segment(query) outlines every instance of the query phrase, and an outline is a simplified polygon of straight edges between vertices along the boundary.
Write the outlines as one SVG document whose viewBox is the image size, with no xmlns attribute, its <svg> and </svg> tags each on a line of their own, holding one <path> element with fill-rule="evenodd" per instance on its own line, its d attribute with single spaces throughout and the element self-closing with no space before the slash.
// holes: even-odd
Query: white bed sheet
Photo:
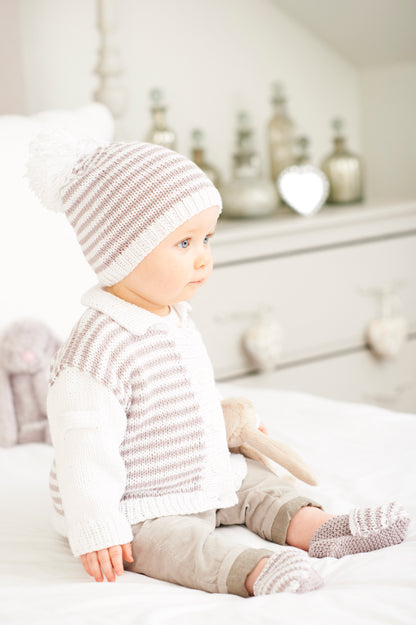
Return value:
<svg viewBox="0 0 416 625">
<path fill-rule="evenodd" d="M 328 558 L 314 561 L 325 582 L 324 588 L 301 595 L 286 593 L 273 596 L 245 599 L 230 595 L 210 594 L 173 585 L 128 572 L 114 584 L 107 583 L 97 584 L 84 572 L 79 561 L 72 556 L 65 540 L 56 535 L 49 520 L 48 472 L 53 450 L 45 445 L 35 444 L 0 450 L 1 491 L 0 542 L 0 623 L 7 625 L 23 624 L 98 625 L 114 624 L 167 625 L 278 624 L 415 625 L 416 615 L 416 415 L 389 412 L 372 406 L 341 403 L 308 395 L 260 389 L 243 389 L 237 385 L 221 385 L 220 389 L 225 396 L 244 395 L 254 401 L 271 434 L 293 445 L 309 462 L 320 480 L 317 488 L 299 483 L 301 489 L 319 499 L 327 510 L 343 513 L 355 505 L 373 505 L 394 499 L 404 504 L 412 516 L 408 537 L 403 544 L 376 552 L 337 559 Z M 243 541 L 250 546 L 280 549 L 256 536 L 242 526 L 218 529 L 231 540 Z"/>
</svg>

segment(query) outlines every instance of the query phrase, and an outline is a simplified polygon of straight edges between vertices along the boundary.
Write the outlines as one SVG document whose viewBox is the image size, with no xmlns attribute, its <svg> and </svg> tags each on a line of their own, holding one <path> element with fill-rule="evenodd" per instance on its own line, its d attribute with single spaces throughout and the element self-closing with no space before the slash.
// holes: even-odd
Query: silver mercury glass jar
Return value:
<svg viewBox="0 0 416 625">
<path fill-rule="evenodd" d="M 219 188 L 221 183 L 220 175 L 217 169 L 205 160 L 205 152 L 203 144 L 204 135 L 200 129 L 194 129 L 191 134 L 192 140 L 192 160 L 208 177 L 213 183 L 215 187 Z"/>
<path fill-rule="evenodd" d="M 176 149 L 176 136 L 173 130 L 167 126 L 166 113 L 166 107 L 163 103 L 163 92 L 159 89 L 156 88 L 151 90 L 150 94 L 151 104 L 151 113 L 153 125 L 146 137 L 146 141 L 152 143 L 174 150 Z"/>
<path fill-rule="evenodd" d="M 335 132 L 334 141 L 334 151 L 324 159 L 321 166 L 329 181 L 330 189 L 328 199 L 328 203 L 338 204 L 359 202 L 363 200 L 363 178 L 362 163 L 360 158 L 349 150 L 346 145 L 346 140 L 342 133 L 343 127 L 343 122 L 339 118 L 332 121 L 332 126 Z"/>
<path fill-rule="evenodd" d="M 261 175 L 260 158 L 253 148 L 252 141 L 253 132 L 247 113 L 240 113 L 238 117 L 237 138 L 237 149 L 233 156 L 233 170 L 232 179 L 220 188 L 224 206 L 223 217 L 240 218 L 251 218 L 267 216 L 275 213 L 279 204 L 279 199 L 276 185 L 269 179 Z"/>
</svg>

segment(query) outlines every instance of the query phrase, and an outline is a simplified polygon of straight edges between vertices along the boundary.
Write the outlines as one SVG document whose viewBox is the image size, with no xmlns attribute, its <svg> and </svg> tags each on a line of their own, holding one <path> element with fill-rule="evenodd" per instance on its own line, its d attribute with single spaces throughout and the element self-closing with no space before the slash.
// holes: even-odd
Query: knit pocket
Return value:
<svg viewBox="0 0 416 625">
<path fill-rule="evenodd" d="M 74 430 L 97 430 L 100 426 L 101 421 L 99 412 L 95 411 L 70 411 L 64 413 L 62 416 L 62 432 L 64 437 L 70 432 Z"/>
</svg>

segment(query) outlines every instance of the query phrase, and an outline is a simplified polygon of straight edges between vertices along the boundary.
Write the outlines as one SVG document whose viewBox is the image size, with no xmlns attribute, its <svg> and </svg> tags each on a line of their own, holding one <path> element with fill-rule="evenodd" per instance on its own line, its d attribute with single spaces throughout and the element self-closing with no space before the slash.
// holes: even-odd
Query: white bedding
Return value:
<svg viewBox="0 0 416 625">
<path fill-rule="evenodd" d="M 220 385 L 221 392 L 226 396 L 243 394 L 254 401 L 271 435 L 292 444 L 307 460 L 320 480 L 318 488 L 300 484 L 301 489 L 319 499 L 327 510 L 343 513 L 355 505 L 373 505 L 395 499 L 404 504 L 413 517 L 408 536 L 403 544 L 373 553 L 346 557 L 339 560 L 328 558 L 314 561 L 325 582 L 324 588 L 302 595 L 286 593 L 273 596 L 245 599 L 236 596 L 212 594 L 180 587 L 132 573 L 125 573 L 115 584 L 97 583 L 87 576 L 78 560 L 72 556 L 65 540 L 56 535 L 49 522 L 48 472 L 52 454 L 52 449 L 42 444 L 23 445 L 9 449 L 0 449 L 1 492 L 0 547 L 0 624 L 76 625 L 132 624 L 157 625 L 287 624 L 413 625 L 416 621 L 416 415 L 389 412 L 370 406 L 340 403 L 307 395 L 260 389 L 243 389 L 235 385 Z M 278 547 L 261 539 L 242 527 L 219 528 L 223 534 L 252 546 Z"/>
</svg>

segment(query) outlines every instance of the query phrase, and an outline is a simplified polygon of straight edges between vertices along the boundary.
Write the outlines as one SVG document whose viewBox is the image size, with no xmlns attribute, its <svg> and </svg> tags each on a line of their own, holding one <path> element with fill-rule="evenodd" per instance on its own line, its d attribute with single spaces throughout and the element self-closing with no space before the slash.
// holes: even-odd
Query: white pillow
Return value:
<svg viewBox="0 0 416 625">
<path fill-rule="evenodd" d="M 64 338 L 82 310 L 79 300 L 82 293 L 97 280 L 85 260 L 72 230 L 63 214 L 56 214 L 44 208 L 29 187 L 25 173 L 29 144 L 41 128 L 63 126 L 79 137 L 88 136 L 99 142 L 111 141 L 114 133 L 114 123 L 109 111 L 102 104 L 94 103 L 78 109 L 46 111 L 28 117 L 12 115 L 0 116 L 0 332 L 4 325 L 20 317 L 36 317 L 46 322 L 60 336 Z"/>
</svg>

